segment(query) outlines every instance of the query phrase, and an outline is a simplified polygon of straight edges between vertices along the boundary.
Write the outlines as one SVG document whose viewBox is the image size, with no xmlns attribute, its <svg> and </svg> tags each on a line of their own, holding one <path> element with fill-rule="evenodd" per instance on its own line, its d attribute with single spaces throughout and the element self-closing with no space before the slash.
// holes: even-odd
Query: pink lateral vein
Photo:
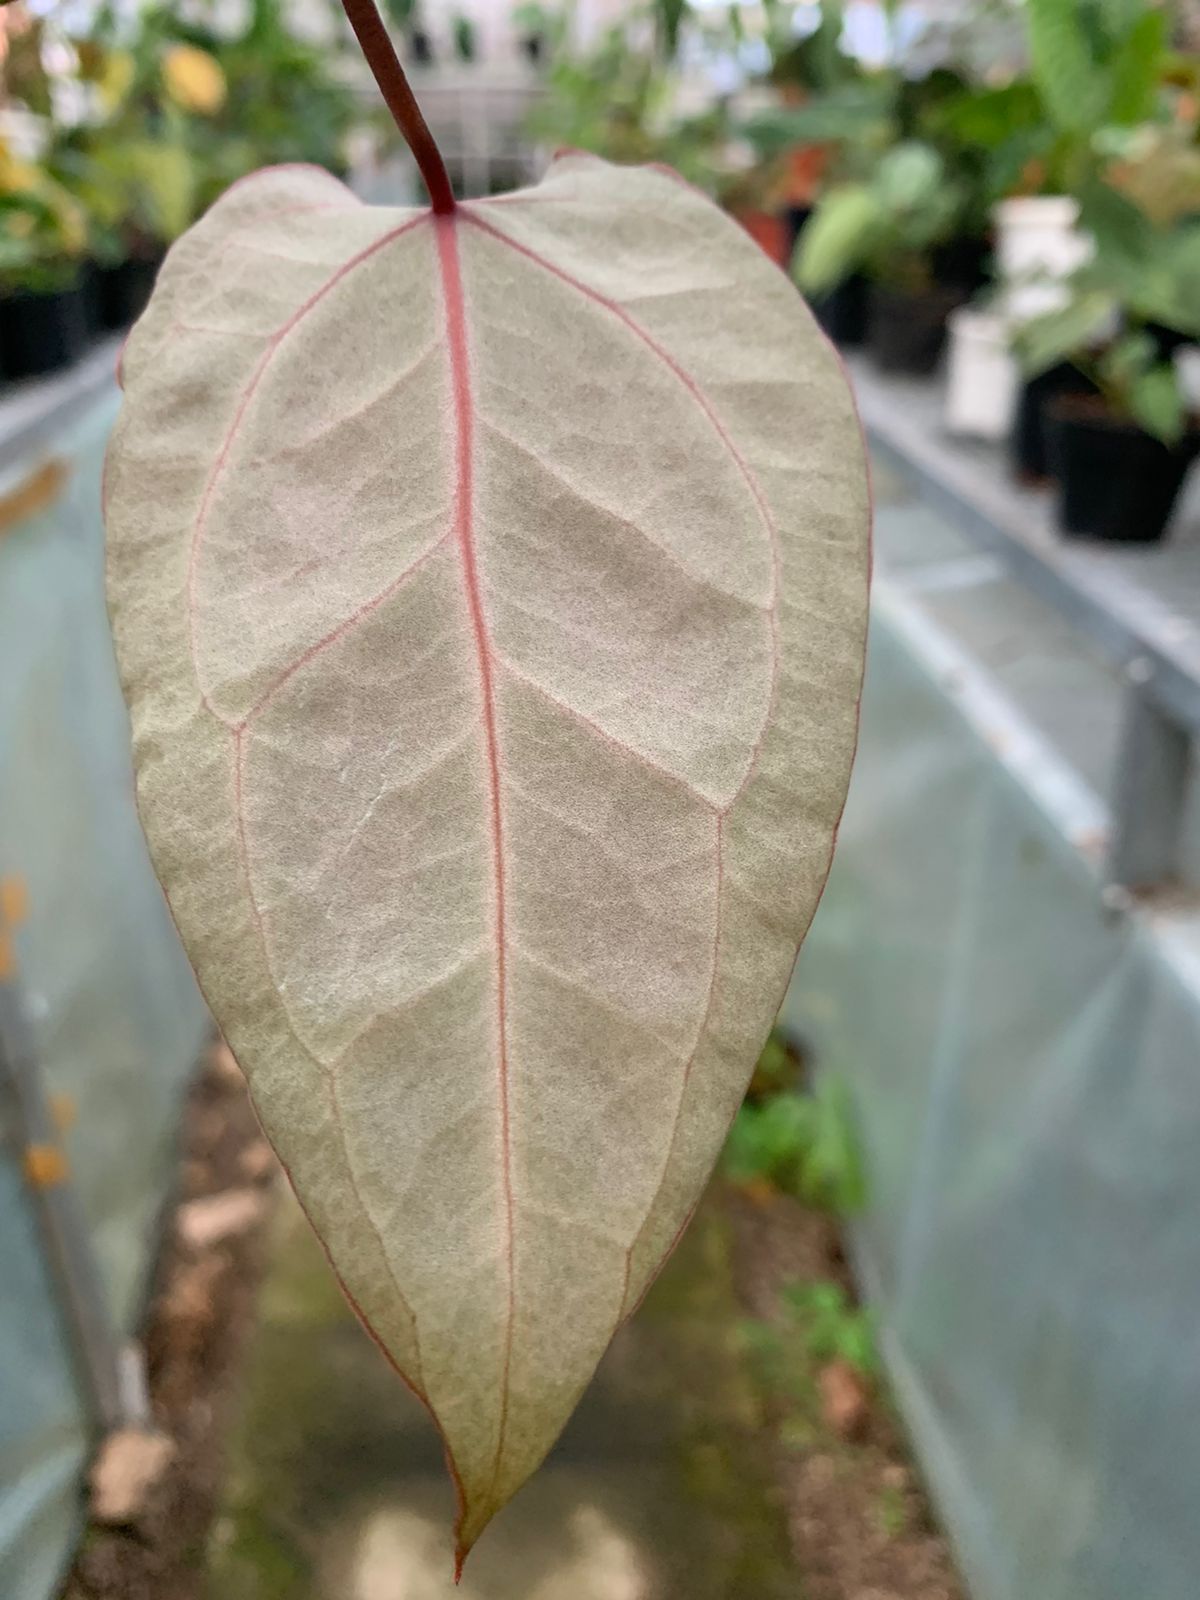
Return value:
<svg viewBox="0 0 1200 1600">
<path fill-rule="evenodd" d="M 495 932 L 496 944 L 498 1083 L 508 1279 L 506 1328 L 501 1383 L 501 1402 L 492 1485 L 499 1474 L 506 1437 L 515 1310 L 514 1267 L 514 1202 L 512 1184 L 508 1077 L 505 876 L 501 784 L 492 653 L 482 597 L 473 529 L 473 400 L 471 391 L 465 303 L 458 243 L 456 212 L 434 217 L 443 288 L 456 429 L 456 469 L 455 525 L 459 542 L 467 606 L 478 657 L 489 796 L 495 887 Z"/>
<path fill-rule="evenodd" d="M 239 399 L 232 422 L 221 444 L 204 488 L 190 538 L 186 585 L 189 646 L 193 670 L 204 706 L 213 715 L 229 726 L 228 720 L 217 713 L 201 680 L 196 653 L 196 580 L 199 557 L 211 504 L 234 443 L 269 365 L 288 338 L 325 296 L 352 271 L 387 245 L 427 220 L 430 214 L 423 213 L 384 234 L 346 261 L 317 288 L 274 334 L 255 367 Z"/>
<path fill-rule="evenodd" d="M 728 453 L 753 500 L 768 540 L 772 574 L 772 589 L 766 610 L 771 642 L 771 682 L 767 708 L 738 789 L 722 809 L 726 815 L 745 790 L 759 763 L 767 731 L 772 723 L 778 697 L 781 652 L 778 615 L 782 577 L 779 539 L 772 512 L 757 477 L 723 424 L 700 384 L 619 302 L 607 296 L 534 249 L 526 246 L 469 208 L 460 208 L 467 222 L 547 272 L 614 316 L 657 357 L 695 401 Z"/>
</svg>

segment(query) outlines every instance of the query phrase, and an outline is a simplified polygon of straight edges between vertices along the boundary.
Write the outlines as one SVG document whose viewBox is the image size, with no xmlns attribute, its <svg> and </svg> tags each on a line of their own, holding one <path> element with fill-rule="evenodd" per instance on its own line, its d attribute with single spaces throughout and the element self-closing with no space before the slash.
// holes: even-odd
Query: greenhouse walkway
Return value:
<svg viewBox="0 0 1200 1600">
<path fill-rule="evenodd" d="M 485 1534 L 456 1590 L 451 1577 L 454 1503 L 437 1436 L 422 1408 L 395 1378 L 344 1302 L 316 1243 L 290 1195 L 277 1217 L 277 1236 L 209 1558 L 209 1593 L 224 1600 L 578 1600 L 783 1600 L 798 1593 L 783 1516 L 761 1439 L 757 1402 L 735 1355 L 737 1323 L 723 1221 L 712 1206 L 691 1231 L 635 1321 L 622 1330 L 551 1460 Z"/>
</svg>

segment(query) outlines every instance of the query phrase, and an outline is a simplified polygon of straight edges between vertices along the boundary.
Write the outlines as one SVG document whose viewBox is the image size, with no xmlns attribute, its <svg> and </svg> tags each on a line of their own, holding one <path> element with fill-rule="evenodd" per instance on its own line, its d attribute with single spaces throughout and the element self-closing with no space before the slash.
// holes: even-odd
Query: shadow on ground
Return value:
<svg viewBox="0 0 1200 1600">
<path fill-rule="evenodd" d="M 581 1407 L 545 1466 L 482 1538 L 457 1590 L 450 1576 L 454 1505 L 435 1432 L 348 1310 L 306 1225 L 291 1200 L 283 1207 L 219 1512 L 206 1555 L 209 1600 L 567 1600 L 797 1600 L 801 1590 L 791 1562 L 758 1397 L 737 1356 L 738 1311 L 730 1279 L 728 1226 L 716 1202 L 706 1205 L 637 1317 L 618 1335 Z"/>
</svg>

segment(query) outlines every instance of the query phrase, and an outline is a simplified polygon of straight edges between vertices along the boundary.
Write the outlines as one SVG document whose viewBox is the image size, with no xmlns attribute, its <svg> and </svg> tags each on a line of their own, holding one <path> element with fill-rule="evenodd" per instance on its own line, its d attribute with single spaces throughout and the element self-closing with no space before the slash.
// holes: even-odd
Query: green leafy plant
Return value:
<svg viewBox="0 0 1200 1600">
<path fill-rule="evenodd" d="M 604 32 L 590 48 L 580 53 L 569 49 L 561 37 L 546 78 L 545 92 L 531 112 L 528 124 L 530 135 L 551 149 L 575 147 L 623 164 L 664 163 L 706 191 L 714 186 L 725 128 L 724 111 L 717 105 L 696 116 L 680 118 L 672 111 L 677 86 L 668 63 L 645 45 L 644 30 L 653 27 L 653 15 L 637 11 Z"/>
<path fill-rule="evenodd" d="M 879 1371 L 875 1322 L 872 1314 L 852 1301 L 840 1284 L 832 1281 L 817 1281 L 784 1289 L 781 1299 L 786 1312 L 785 1328 L 797 1336 L 810 1357 L 820 1365 L 842 1360 L 865 1377 L 875 1377 Z"/>
<path fill-rule="evenodd" d="M 472 63 L 476 59 L 477 47 L 477 37 L 475 25 L 471 18 L 464 13 L 457 13 L 452 20 L 452 30 L 456 56 L 462 63 Z"/>
<path fill-rule="evenodd" d="M 1200 339 L 1200 220 L 1158 230 L 1138 214 L 1132 220 L 1122 217 L 1098 238 L 1096 255 L 1066 283 L 1064 305 L 1027 323 L 1016 333 L 1015 344 L 1025 370 L 1032 375 L 1067 360 L 1092 379 L 1112 416 L 1133 422 L 1169 445 L 1179 441 L 1189 422 L 1175 367 L 1164 350 L 1162 330 Z M 1114 194 L 1111 201 L 1119 208 L 1122 203 Z"/>
<path fill-rule="evenodd" d="M 9 293 L 22 290 L 46 294 L 73 286 L 78 277 L 87 242 L 86 221 L 81 207 L 65 188 L 44 171 L 15 157 L 0 143 L 0 288 Z"/>
<path fill-rule="evenodd" d="M 798 285 L 811 295 L 825 292 L 858 270 L 912 290 L 928 287 L 932 281 L 931 250 L 962 232 L 967 215 L 969 195 L 965 185 L 951 174 L 943 157 L 930 145 L 913 140 L 897 144 L 881 158 L 869 182 L 839 185 L 825 194 L 803 233 L 792 265 Z"/>
<path fill-rule="evenodd" d="M 1168 8 L 1141 0 L 1029 0 L 1025 8 L 1031 63 L 1031 79 L 1043 111 L 1041 131 L 1025 136 L 1025 173 L 1033 180 L 1020 186 L 1026 191 L 1072 193 L 1080 199 L 1083 226 L 1094 227 L 1093 204 L 1105 205 L 1103 181 L 1114 134 L 1157 123 L 1168 124 L 1176 111 L 1171 84 L 1175 60 L 1168 46 Z"/>
<path fill-rule="evenodd" d="M 788 1403 L 789 1414 L 782 1420 L 781 1433 L 786 1440 L 807 1447 L 821 1432 L 820 1376 L 823 1370 L 838 1363 L 852 1370 L 867 1388 L 879 1385 L 882 1369 L 878 1353 L 876 1320 L 870 1311 L 857 1305 L 840 1285 L 829 1278 L 787 1286 L 780 1295 L 779 1314 L 772 1320 L 748 1319 L 739 1326 L 739 1341 L 765 1388 Z"/>
<path fill-rule="evenodd" d="M 1155 115 L 1164 78 L 1168 40 L 1166 8 L 1141 0 L 1026 0 L 1025 8 L 1033 76 L 1052 123 L 1086 141 L 1104 124 L 1135 124 Z"/>
<path fill-rule="evenodd" d="M 729 1134 L 724 1155 L 724 1171 L 735 1183 L 766 1181 L 783 1192 L 841 1215 L 853 1215 L 865 1205 L 866 1187 L 850 1093 L 843 1081 L 828 1075 L 820 1079 L 813 1092 L 783 1091 L 757 1103 L 742 1105 Z"/>
</svg>

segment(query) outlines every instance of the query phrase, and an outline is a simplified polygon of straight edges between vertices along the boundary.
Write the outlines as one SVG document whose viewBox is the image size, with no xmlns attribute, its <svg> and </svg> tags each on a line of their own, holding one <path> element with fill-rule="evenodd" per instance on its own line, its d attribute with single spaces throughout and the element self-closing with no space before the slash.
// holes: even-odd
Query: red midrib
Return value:
<svg viewBox="0 0 1200 1600">
<path fill-rule="evenodd" d="M 473 403 L 471 393 L 465 309 L 455 213 L 434 217 L 447 323 L 447 334 L 456 428 L 455 532 L 459 543 L 467 602 L 478 657 L 490 802 L 490 818 L 495 885 L 495 927 L 497 978 L 498 1076 L 508 1276 L 508 1304 L 501 1387 L 501 1406 L 493 1479 L 499 1470 L 506 1433 L 514 1317 L 513 1212 L 508 1089 L 505 878 L 499 754 L 496 721 L 492 655 L 481 595 L 473 528 Z"/>
</svg>

